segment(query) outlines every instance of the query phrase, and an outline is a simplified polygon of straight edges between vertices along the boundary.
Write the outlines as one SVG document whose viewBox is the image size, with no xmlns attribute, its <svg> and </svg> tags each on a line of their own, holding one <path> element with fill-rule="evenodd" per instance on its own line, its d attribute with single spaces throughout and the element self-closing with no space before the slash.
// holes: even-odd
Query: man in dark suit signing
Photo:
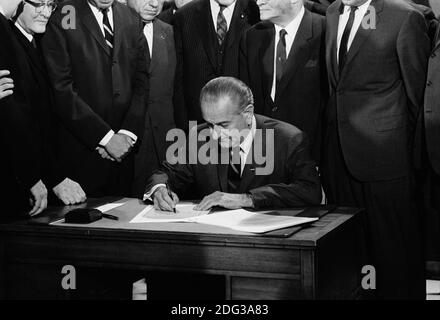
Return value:
<svg viewBox="0 0 440 320">
<path fill-rule="evenodd" d="M 305 134 L 290 124 L 253 114 L 253 98 L 251 90 L 241 81 L 231 77 L 221 77 L 211 80 L 202 90 L 200 100 L 205 123 L 190 131 L 190 140 L 193 133 L 197 135 L 197 150 L 192 150 L 190 154 L 198 154 L 197 159 L 184 159 L 185 154 L 178 155 L 177 163 L 171 155 L 160 169 L 148 181 L 145 198 L 153 200 L 156 207 L 162 210 L 172 210 L 179 200 L 177 195 L 185 194 L 189 190 L 193 190 L 192 199 L 202 199 L 196 210 L 206 210 L 218 206 L 231 209 L 245 207 L 253 208 L 276 207 L 290 207 L 316 205 L 320 203 L 321 193 L 319 178 L 309 151 L 308 139 Z M 203 158 L 206 154 L 202 152 L 207 142 L 210 147 L 209 157 L 212 161 Z M 171 198 L 168 194 L 166 185 L 173 191 Z M 259 159 L 260 154 L 266 154 L 266 159 Z M 188 149 L 192 147 L 189 141 Z"/>
<path fill-rule="evenodd" d="M 59 9 L 53 15 L 42 43 L 55 96 L 55 111 L 61 122 L 57 137 L 57 142 L 62 164 L 67 172 L 83 186 L 88 196 L 95 197 L 110 195 L 121 196 L 131 195 L 131 185 L 133 177 L 133 151 L 138 138 L 142 138 L 146 108 L 146 96 L 148 92 L 146 52 L 146 42 L 141 21 L 134 11 L 119 2 L 111 0 L 70 0 L 62 3 L 68 13 L 72 6 L 75 10 L 75 26 L 66 25 L 65 13 Z"/>
<path fill-rule="evenodd" d="M 314 159 L 319 162 L 319 155 L 321 135 L 321 119 L 323 106 L 326 101 L 327 84 L 324 54 L 325 18 L 304 8 L 303 0 L 258 0 L 257 3 L 260 8 L 260 16 L 262 21 L 251 28 L 243 35 L 240 51 L 240 76 L 242 80 L 249 84 L 254 94 L 255 104 L 255 112 L 290 123 L 306 133 L 310 139 Z"/>
<path fill-rule="evenodd" d="M 326 113 L 326 129 L 322 163 L 323 183 L 329 202 L 345 206 L 366 207 L 364 224 L 370 256 L 366 264 L 371 265 L 376 269 L 376 297 L 387 299 L 398 298 L 425 298 L 424 266 L 415 203 L 412 163 L 412 145 L 417 114 L 422 105 L 428 55 L 430 47 L 424 16 L 410 5 L 398 0 L 338 0 L 330 6 L 327 12 L 326 43 L 326 57 L 330 86 L 330 98 Z"/>
<path fill-rule="evenodd" d="M 133 186 L 133 194 L 137 197 L 142 197 L 147 179 L 159 166 L 165 159 L 166 151 L 169 144 L 166 140 L 167 131 L 176 127 L 174 119 L 173 99 L 176 62 L 173 27 L 156 18 L 162 9 L 163 0 L 128 0 L 127 4 L 135 10 L 140 16 L 145 24 L 144 28 L 144 32 L 148 45 L 148 49 L 146 53 L 146 59 L 149 65 L 149 87 L 148 108 L 145 120 L 145 129 L 140 141 L 140 145 L 135 156 L 135 174 Z"/>
<path fill-rule="evenodd" d="M 177 63 L 175 87 L 175 116 L 177 127 L 187 130 L 189 120 L 202 121 L 199 99 L 200 90 L 209 80 L 221 76 L 229 76 L 238 77 L 239 42 L 244 31 L 259 21 L 259 13 L 258 8 L 254 0 L 194 0 L 177 11 L 174 20 L 174 28 L 176 45 Z"/>
</svg>

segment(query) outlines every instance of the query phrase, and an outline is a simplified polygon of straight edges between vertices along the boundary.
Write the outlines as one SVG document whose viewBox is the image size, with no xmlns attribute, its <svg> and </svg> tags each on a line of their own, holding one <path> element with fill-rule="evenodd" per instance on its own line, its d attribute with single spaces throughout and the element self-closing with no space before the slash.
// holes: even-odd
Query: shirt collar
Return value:
<svg viewBox="0 0 440 320">
<path fill-rule="evenodd" d="M 217 8 L 218 10 L 220 9 L 220 5 L 214 0 L 210 0 L 211 8 Z M 237 0 L 235 1 L 225 8 L 224 10 L 231 10 L 233 11 L 235 7 L 235 5 L 237 1 Z"/>
<path fill-rule="evenodd" d="M 5 13 L 2 7 L 0 5 L 0 15 L 1 13 L 4 17 L 5 15 Z"/>
<path fill-rule="evenodd" d="M 242 152 L 246 155 L 248 154 L 251 148 L 256 131 L 256 120 L 254 115 L 252 118 L 251 132 L 250 130 L 250 132 L 246 137 L 242 143 L 240 144 L 240 148 Z"/>
<path fill-rule="evenodd" d="M 277 34 L 279 34 L 279 31 L 282 29 L 286 30 L 287 34 L 288 35 L 292 35 L 296 34 L 297 31 L 304 15 L 305 13 L 305 9 L 303 5 L 300 11 L 294 19 L 285 27 L 284 28 L 276 24 L 274 24 L 275 28 Z"/>
<path fill-rule="evenodd" d="M 33 40 L 33 35 L 29 33 L 17 22 L 15 22 L 15 25 L 20 31 L 29 41 L 30 42 L 34 41 Z"/>
<path fill-rule="evenodd" d="M 368 0 L 363 4 L 357 7 L 358 9 L 358 11 L 366 10 L 369 6 L 371 4 L 372 0 Z M 341 10 L 341 14 L 350 11 L 351 7 L 351 6 L 344 5 L 342 2 L 343 10 Z"/>
<path fill-rule="evenodd" d="M 102 14 L 101 10 L 95 6 L 89 1 L 87 1 L 89 6 L 90 6 L 91 9 L 95 16 L 99 13 L 100 14 Z M 108 13 L 111 14 L 112 14 L 112 7 L 111 5 L 108 9 Z"/>
</svg>

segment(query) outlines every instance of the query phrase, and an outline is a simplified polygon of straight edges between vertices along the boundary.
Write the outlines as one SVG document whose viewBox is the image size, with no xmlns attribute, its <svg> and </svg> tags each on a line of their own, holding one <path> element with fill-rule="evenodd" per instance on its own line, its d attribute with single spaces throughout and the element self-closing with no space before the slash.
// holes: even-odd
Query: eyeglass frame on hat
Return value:
<svg viewBox="0 0 440 320">
<path fill-rule="evenodd" d="M 57 1 L 45 2 L 36 2 L 29 0 L 23 0 L 23 2 L 29 4 L 34 7 L 36 13 L 39 14 L 44 11 L 44 8 L 47 7 L 52 7 L 51 9 L 51 13 L 53 13 L 56 9 L 58 7 L 58 3 Z"/>
</svg>

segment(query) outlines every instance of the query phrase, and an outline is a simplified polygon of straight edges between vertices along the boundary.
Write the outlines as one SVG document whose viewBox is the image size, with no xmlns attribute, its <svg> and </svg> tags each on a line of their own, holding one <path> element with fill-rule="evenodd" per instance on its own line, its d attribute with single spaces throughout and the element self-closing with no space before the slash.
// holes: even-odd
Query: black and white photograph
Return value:
<svg viewBox="0 0 440 320">
<path fill-rule="evenodd" d="M 0 0 L 0 300 L 138 301 L 161 312 L 153 319 L 276 319 L 303 300 L 397 301 L 440 301 L 440 0 Z"/>
</svg>

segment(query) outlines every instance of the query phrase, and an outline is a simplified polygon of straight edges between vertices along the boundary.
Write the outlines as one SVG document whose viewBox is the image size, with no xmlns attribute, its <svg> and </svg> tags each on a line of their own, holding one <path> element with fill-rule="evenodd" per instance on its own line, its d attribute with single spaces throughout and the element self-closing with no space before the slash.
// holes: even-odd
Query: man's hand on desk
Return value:
<svg viewBox="0 0 440 320">
<path fill-rule="evenodd" d="M 169 196 L 168 191 L 166 187 L 159 187 L 153 194 L 152 196 L 154 204 L 154 206 L 156 210 L 167 211 L 173 211 L 173 210 L 179 201 L 178 195 L 171 191 L 171 192 L 173 199 Z"/>
<path fill-rule="evenodd" d="M 125 156 L 129 153 L 134 145 L 134 143 L 132 139 L 128 136 L 120 133 L 118 133 L 113 135 L 113 136 L 107 144 L 106 143 L 105 150 L 109 156 L 119 162 L 121 162 Z"/>
<path fill-rule="evenodd" d="M 39 214 L 44 210 L 47 208 L 47 197 L 48 193 L 46 187 L 40 179 L 30 190 L 31 195 L 30 199 L 30 203 L 32 207 L 31 211 L 29 213 L 30 216 L 35 216 Z"/>
<path fill-rule="evenodd" d="M 53 188 L 55 195 L 66 205 L 71 205 L 80 203 L 85 202 L 87 198 L 85 193 L 82 188 L 77 182 L 73 181 L 68 178 L 66 178 L 59 184 Z"/>
<path fill-rule="evenodd" d="M 252 198 L 247 194 L 236 194 L 226 193 L 217 191 L 213 193 L 203 198 L 203 199 L 193 210 L 203 211 L 208 210 L 216 206 L 222 207 L 228 209 L 251 208 L 254 206 Z"/>
</svg>

